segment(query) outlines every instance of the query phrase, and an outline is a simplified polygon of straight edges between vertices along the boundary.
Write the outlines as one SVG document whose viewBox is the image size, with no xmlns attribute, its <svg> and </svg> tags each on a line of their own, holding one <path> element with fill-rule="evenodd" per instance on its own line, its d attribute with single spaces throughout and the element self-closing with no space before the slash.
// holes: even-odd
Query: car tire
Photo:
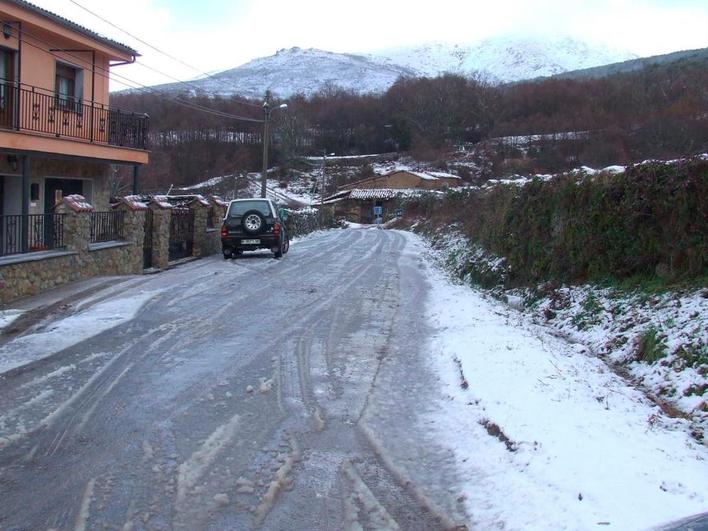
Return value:
<svg viewBox="0 0 708 531">
<path fill-rule="evenodd" d="M 246 233 L 254 235 L 258 234 L 262 231 L 266 224 L 265 218 L 261 212 L 257 210 L 250 210 L 245 212 L 241 218 L 241 224 L 243 229 Z"/>
<path fill-rule="evenodd" d="M 227 260 L 231 259 L 233 257 L 233 253 L 230 251 L 224 250 L 223 253 L 224 259 Z"/>
<path fill-rule="evenodd" d="M 283 254 L 287 254 L 287 253 L 289 250 L 289 238 L 286 238 L 284 242 L 283 249 Z"/>
<path fill-rule="evenodd" d="M 273 253 L 274 257 L 274 258 L 278 259 L 282 257 L 284 253 L 283 252 L 283 245 L 282 240 L 279 244 L 278 249 L 277 251 Z"/>
<path fill-rule="evenodd" d="M 236 258 L 240 257 L 243 255 L 243 251 L 240 249 L 236 249 L 232 252 L 232 256 L 231 257 L 235 259 Z"/>
</svg>

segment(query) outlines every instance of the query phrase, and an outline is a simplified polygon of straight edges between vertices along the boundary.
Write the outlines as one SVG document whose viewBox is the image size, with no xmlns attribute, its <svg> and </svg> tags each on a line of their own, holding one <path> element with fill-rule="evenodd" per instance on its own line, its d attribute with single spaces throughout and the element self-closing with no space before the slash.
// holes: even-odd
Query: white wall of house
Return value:
<svg viewBox="0 0 708 531">
<path fill-rule="evenodd" d="M 22 213 L 21 209 L 22 197 L 22 177 L 18 175 L 0 175 L 0 177 L 3 181 L 3 208 L 2 210 L 4 215 L 18 215 Z M 84 178 L 79 178 L 75 179 L 71 177 L 61 176 L 49 176 L 45 177 L 31 177 L 31 183 L 39 185 L 39 192 L 38 199 L 30 201 L 29 214 L 43 214 L 45 205 L 45 179 L 49 178 L 79 180 L 83 182 L 83 193 L 87 200 L 91 203 L 93 192 L 93 183 L 92 179 Z"/>
</svg>

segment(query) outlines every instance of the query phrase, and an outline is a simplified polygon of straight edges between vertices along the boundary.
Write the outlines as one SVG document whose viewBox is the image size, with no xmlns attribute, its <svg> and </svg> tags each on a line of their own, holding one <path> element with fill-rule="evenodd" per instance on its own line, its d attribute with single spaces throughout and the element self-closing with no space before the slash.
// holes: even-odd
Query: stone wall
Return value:
<svg viewBox="0 0 708 531">
<path fill-rule="evenodd" d="M 82 279 L 81 272 L 77 266 L 76 254 L 57 255 L 32 261 L 27 261 L 10 265 L 0 266 L 0 282 L 2 286 L 0 290 L 0 304 L 4 304 L 26 296 L 34 295 L 66 283 Z"/>
<path fill-rule="evenodd" d="M 144 211 L 125 210 L 124 219 L 125 240 L 98 244 L 90 244 L 91 212 L 76 212 L 61 203 L 57 208 L 57 213 L 65 214 L 64 229 L 64 242 L 66 247 L 62 250 L 37 252 L 0 258 L 0 303 L 4 304 L 28 296 L 35 295 L 66 283 L 103 275 L 142 274 L 142 249 L 144 218 Z"/>
<path fill-rule="evenodd" d="M 0 258 L 0 304 L 37 294 L 67 283 L 96 276 L 109 275 L 142 274 L 143 270 L 143 248 L 146 211 L 151 210 L 153 215 L 152 240 L 152 268 L 165 269 L 169 267 L 169 242 L 172 208 L 163 201 L 150 201 L 147 205 L 134 201 L 123 201 L 116 208 L 124 213 L 123 239 L 120 241 L 90 244 L 91 207 L 76 212 L 71 205 L 71 201 L 65 198 L 64 203 L 57 206 L 56 212 L 64 215 L 64 248 L 60 250 L 37 252 Z M 195 213 L 193 243 L 193 256 L 198 257 L 221 253 L 220 228 L 225 212 L 225 203 L 202 199 L 186 205 Z M 213 208 L 214 228 L 207 228 L 207 213 Z"/>
</svg>

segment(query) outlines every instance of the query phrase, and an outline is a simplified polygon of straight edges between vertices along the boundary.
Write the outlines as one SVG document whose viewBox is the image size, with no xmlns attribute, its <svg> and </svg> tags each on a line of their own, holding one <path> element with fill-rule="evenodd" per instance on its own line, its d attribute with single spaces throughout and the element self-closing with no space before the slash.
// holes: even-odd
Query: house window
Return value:
<svg viewBox="0 0 708 531">
<path fill-rule="evenodd" d="M 2 48 L 0 48 L 0 111 L 3 112 L 11 108 L 13 94 L 12 89 L 14 81 L 14 51 Z M 1 125 L 9 125 L 9 121 L 11 114 L 4 115 L 0 117 Z"/>
<path fill-rule="evenodd" d="M 57 105 L 63 107 L 75 107 L 78 112 L 81 98 L 82 72 L 81 70 L 62 63 L 56 63 L 56 69 L 55 88 Z"/>
<path fill-rule="evenodd" d="M 38 201 L 39 199 L 39 184 L 37 183 L 31 183 L 30 188 L 30 201 Z"/>
</svg>

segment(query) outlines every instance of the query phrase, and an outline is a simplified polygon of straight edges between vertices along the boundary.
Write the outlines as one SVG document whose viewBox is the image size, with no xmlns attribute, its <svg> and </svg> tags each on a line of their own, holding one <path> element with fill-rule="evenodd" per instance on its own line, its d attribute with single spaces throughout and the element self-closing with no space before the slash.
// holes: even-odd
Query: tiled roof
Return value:
<svg viewBox="0 0 708 531">
<path fill-rule="evenodd" d="M 149 198 L 139 195 L 129 195 L 122 198 L 118 204 L 118 205 L 122 203 L 132 210 L 145 210 L 148 208 L 148 204 Z"/>
<path fill-rule="evenodd" d="M 227 206 L 228 202 L 224 200 L 220 197 L 216 195 L 210 195 L 209 198 L 213 203 L 219 206 Z"/>
<path fill-rule="evenodd" d="M 407 197 L 416 195 L 426 191 L 418 189 L 399 189 L 377 188 L 364 189 L 360 188 L 342 191 L 324 199 L 324 202 L 329 204 L 348 199 L 359 200 L 389 200 L 398 197 Z"/>
<path fill-rule="evenodd" d="M 160 208 L 165 209 L 171 209 L 173 206 L 166 195 L 155 195 L 150 199 L 154 204 Z"/>
<path fill-rule="evenodd" d="M 372 199 L 381 199 L 385 200 L 392 199 L 397 196 L 401 195 L 399 190 L 387 189 L 352 189 L 349 198 L 352 199 L 357 199 L 361 200 Z"/>
<path fill-rule="evenodd" d="M 110 47 L 133 56 L 139 56 L 137 51 L 123 44 L 99 34 L 66 18 L 24 0 L 5 0 L 11 3 L 49 19 L 65 27 Z"/>
<path fill-rule="evenodd" d="M 94 212 L 94 207 L 86 200 L 84 196 L 77 194 L 70 195 L 64 196 L 63 201 L 66 206 L 75 212 L 79 213 L 86 212 Z"/>
<path fill-rule="evenodd" d="M 203 196 L 199 194 L 195 194 L 190 202 L 197 202 L 203 206 L 207 207 L 211 206 L 210 202 Z"/>
</svg>

